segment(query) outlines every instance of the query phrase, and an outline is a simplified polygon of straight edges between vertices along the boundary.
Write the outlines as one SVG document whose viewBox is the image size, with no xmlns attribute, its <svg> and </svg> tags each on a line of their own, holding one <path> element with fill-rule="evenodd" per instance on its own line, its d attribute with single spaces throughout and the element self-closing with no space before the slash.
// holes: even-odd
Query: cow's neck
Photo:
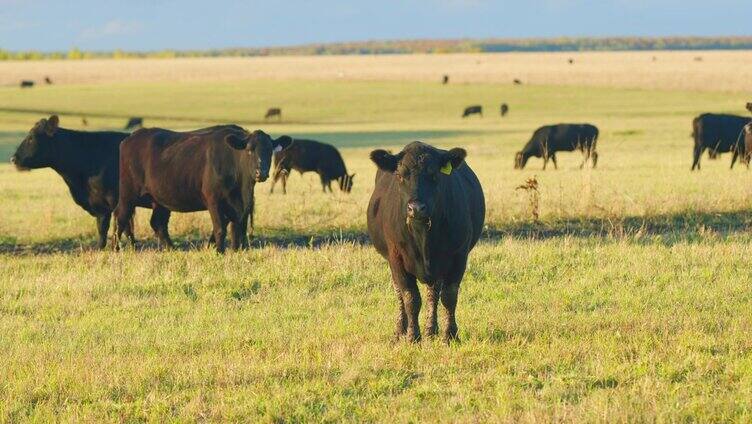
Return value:
<svg viewBox="0 0 752 424">
<path fill-rule="evenodd" d="M 53 141 L 56 145 L 57 152 L 65 152 L 68 154 L 63 154 L 59 153 L 53 158 L 51 168 L 67 180 L 80 178 L 91 175 L 92 171 L 96 167 L 95 161 L 86 158 L 86 150 L 79 139 L 86 137 L 85 133 L 59 128 L 56 133 Z"/>
</svg>

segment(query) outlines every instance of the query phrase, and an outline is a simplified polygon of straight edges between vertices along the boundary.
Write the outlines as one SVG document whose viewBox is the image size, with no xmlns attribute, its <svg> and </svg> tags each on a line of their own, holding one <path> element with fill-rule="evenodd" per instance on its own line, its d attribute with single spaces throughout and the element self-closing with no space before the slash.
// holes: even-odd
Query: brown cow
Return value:
<svg viewBox="0 0 752 424">
<path fill-rule="evenodd" d="M 227 224 L 231 223 L 231 239 L 233 250 L 248 246 L 247 226 L 249 218 L 252 226 L 255 184 L 268 179 L 273 151 L 288 148 L 292 140 L 274 140 L 260 129 L 250 133 L 236 125 L 223 125 L 187 132 L 176 132 L 157 128 L 137 130 L 122 143 L 120 150 L 120 192 L 117 210 L 117 238 L 130 230 L 130 221 L 135 207 L 148 202 L 153 209 L 151 225 L 160 241 L 160 245 L 173 246 L 168 231 L 168 223 L 171 211 L 189 212 L 209 210 L 213 225 L 213 238 L 220 253 L 224 251 Z"/>
</svg>

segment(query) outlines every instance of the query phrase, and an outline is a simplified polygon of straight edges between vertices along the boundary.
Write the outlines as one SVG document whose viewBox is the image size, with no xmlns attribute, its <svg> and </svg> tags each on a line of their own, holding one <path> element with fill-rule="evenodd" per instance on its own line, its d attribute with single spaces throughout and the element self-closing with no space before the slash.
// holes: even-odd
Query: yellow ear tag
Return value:
<svg viewBox="0 0 752 424">
<path fill-rule="evenodd" d="M 440 170 L 440 172 L 446 175 L 450 175 L 452 171 L 452 166 L 451 162 L 448 161 Z"/>
</svg>

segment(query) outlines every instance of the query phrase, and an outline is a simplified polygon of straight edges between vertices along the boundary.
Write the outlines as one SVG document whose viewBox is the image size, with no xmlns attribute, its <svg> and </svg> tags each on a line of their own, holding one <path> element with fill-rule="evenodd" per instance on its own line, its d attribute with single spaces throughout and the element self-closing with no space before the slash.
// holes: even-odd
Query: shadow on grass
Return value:
<svg viewBox="0 0 752 424">
<path fill-rule="evenodd" d="M 541 223 L 523 222 L 494 226 L 486 226 L 480 241 L 493 242 L 509 238 L 534 241 L 564 238 L 612 240 L 625 240 L 631 243 L 641 244 L 658 243 L 669 246 L 677 243 L 694 242 L 711 239 L 720 239 L 747 234 L 752 228 L 752 209 L 722 212 L 691 212 L 640 217 L 567 219 Z M 273 247 L 285 249 L 290 248 L 319 248 L 331 245 L 369 245 L 370 241 L 366 231 L 359 229 L 297 233 L 292 230 L 277 230 L 273 232 L 264 232 L 255 236 L 251 243 L 251 248 Z M 62 253 L 73 253 L 94 250 L 94 240 L 85 238 L 71 238 L 52 240 L 43 243 L 21 244 L 12 239 L 0 239 L 0 254 L 13 255 L 38 255 Z M 175 237 L 175 249 L 179 251 L 190 251 L 215 248 L 207 242 L 209 236 L 195 233 Z M 154 237 L 138 241 L 135 250 L 155 250 L 159 248 Z"/>
</svg>

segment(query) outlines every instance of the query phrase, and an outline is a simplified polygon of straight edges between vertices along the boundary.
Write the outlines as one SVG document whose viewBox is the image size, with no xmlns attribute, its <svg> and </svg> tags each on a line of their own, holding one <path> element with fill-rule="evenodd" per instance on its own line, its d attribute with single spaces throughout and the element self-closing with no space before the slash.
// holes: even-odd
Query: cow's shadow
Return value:
<svg viewBox="0 0 752 424">
<path fill-rule="evenodd" d="M 641 217 L 633 216 L 614 218 L 586 218 L 558 220 L 550 222 L 518 222 L 501 225 L 486 225 L 480 241 L 491 243 L 510 238 L 533 241 L 563 238 L 617 240 L 631 243 L 673 245 L 679 243 L 690 243 L 711 240 L 723 240 L 730 237 L 749 234 L 752 227 L 752 209 L 723 212 L 689 212 Z M 371 244 L 365 229 L 351 229 L 339 231 L 297 232 L 290 231 L 261 232 L 251 240 L 251 249 L 273 247 L 282 249 L 317 248 L 333 245 L 346 245 L 361 246 Z M 22 244 L 8 238 L 0 238 L 0 255 L 39 255 L 95 251 L 94 237 L 90 236 L 79 238 L 61 238 L 38 243 Z M 179 251 L 192 251 L 215 248 L 208 241 L 209 235 L 195 232 L 174 237 L 175 249 Z M 149 237 L 138 241 L 135 247 L 125 247 L 139 251 L 155 251 L 160 249 L 155 238 Z"/>
</svg>

